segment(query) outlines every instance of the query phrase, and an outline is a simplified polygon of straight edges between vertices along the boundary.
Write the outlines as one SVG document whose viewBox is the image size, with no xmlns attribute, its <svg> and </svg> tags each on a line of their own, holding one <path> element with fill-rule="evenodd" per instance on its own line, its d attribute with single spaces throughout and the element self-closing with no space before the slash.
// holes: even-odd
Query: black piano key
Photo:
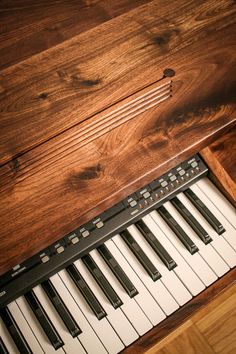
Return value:
<svg viewBox="0 0 236 354">
<path fill-rule="evenodd" d="M 162 217 L 166 222 L 171 229 L 176 235 L 182 243 L 191 254 L 193 254 L 199 251 L 199 250 L 192 240 L 189 237 L 181 227 L 166 209 L 164 206 L 162 206 L 157 209 L 157 210 Z"/>
<path fill-rule="evenodd" d="M 129 232 L 128 230 L 125 230 L 120 233 L 120 235 L 130 249 L 142 265 L 153 281 L 156 281 L 161 278 L 161 274 L 160 273 L 149 259 L 142 249 Z"/>
<path fill-rule="evenodd" d="M 107 315 L 105 311 L 100 303 L 97 299 L 84 279 L 77 269 L 74 265 L 69 265 L 66 269 L 68 273 L 74 282 L 75 284 L 82 294 L 92 310 L 99 321 Z"/>
<path fill-rule="evenodd" d="M 60 336 L 56 330 L 53 324 L 47 315 L 44 309 L 38 299 L 33 290 L 31 290 L 24 295 L 32 310 L 49 340 L 53 346 L 55 350 L 56 350 L 63 346 L 64 344 Z"/>
<path fill-rule="evenodd" d="M 201 225 L 190 212 L 180 200 L 176 197 L 174 197 L 171 201 L 171 202 L 179 212 L 185 220 L 192 228 L 202 241 L 206 244 L 210 243 L 212 240 L 212 239 L 206 231 Z"/>
<path fill-rule="evenodd" d="M 137 290 L 118 263 L 111 253 L 105 245 L 100 245 L 97 250 L 103 258 L 115 276 L 123 287 L 124 289 L 131 298 L 138 294 Z"/>
<path fill-rule="evenodd" d="M 185 194 L 190 200 L 193 204 L 208 222 L 219 235 L 220 235 L 225 232 L 225 230 L 223 226 L 220 222 L 211 212 L 206 206 L 191 189 L 186 189 L 188 190 L 184 191 Z"/>
<path fill-rule="evenodd" d="M 142 220 L 140 220 L 134 224 L 136 225 L 136 226 L 142 234 L 146 240 L 159 257 L 168 269 L 170 270 L 174 269 L 177 265 L 175 261 L 173 259 L 161 244 L 151 231 L 147 226 Z"/>
<path fill-rule="evenodd" d="M 123 304 L 122 301 L 118 295 L 112 287 L 100 269 L 96 263 L 90 255 L 85 255 L 87 256 L 82 257 L 82 260 L 85 265 L 103 291 L 106 296 L 112 305 L 115 309 L 119 307 Z"/>
<path fill-rule="evenodd" d="M 32 354 L 32 352 L 28 344 L 17 325 L 13 317 L 8 309 L 9 308 L 4 308 L 0 311 L 0 315 L 4 323 L 14 342 L 20 353 L 25 354 Z"/>
<path fill-rule="evenodd" d="M 72 336 L 72 337 L 76 337 L 82 332 L 72 315 L 69 311 L 53 285 L 50 280 L 48 280 L 41 283 L 42 287 L 46 293 L 56 310 L 67 328 Z"/>
<path fill-rule="evenodd" d="M 9 353 L 1 337 L 0 338 L 0 354 L 9 354 Z"/>
</svg>

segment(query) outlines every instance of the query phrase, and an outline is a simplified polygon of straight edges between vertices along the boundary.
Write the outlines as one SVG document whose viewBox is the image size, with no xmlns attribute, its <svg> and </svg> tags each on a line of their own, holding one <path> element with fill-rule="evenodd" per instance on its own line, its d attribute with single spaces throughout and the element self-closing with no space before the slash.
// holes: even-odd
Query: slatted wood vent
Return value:
<svg viewBox="0 0 236 354">
<path fill-rule="evenodd" d="M 59 136 L 52 138 L 50 142 L 50 153 L 48 153 L 48 147 L 47 143 L 34 163 L 30 158 L 28 162 L 26 152 L 24 164 L 20 166 L 19 159 L 13 159 L 11 162 L 11 168 L 4 172 L 0 170 L 0 186 L 5 189 L 10 187 L 9 178 L 11 174 L 11 170 L 15 173 L 17 170 L 17 179 L 18 183 L 30 175 L 32 171 L 33 174 L 44 166 L 48 165 L 53 158 L 54 164 L 58 158 L 62 159 L 66 155 L 70 154 L 94 140 L 153 107 L 157 106 L 172 96 L 172 81 L 171 77 L 175 75 L 174 70 L 170 69 L 164 70 L 163 77 L 153 83 L 123 99 L 91 117 L 87 118 L 81 123 L 69 129 L 64 137 L 64 143 Z M 37 147 L 31 151 L 31 154 Z M 45 153 L 45 148 L 47 153 Z"/>
<path fill-rule="evenodd" d="M 171 77 L 175 76 L 175 71 L 172 69 L 165 69 L 163 73 L 163 77 L 150 85 L 136 92 L 99 113 L 83 122 L 79 126 L 79 130 L 76 131 L 76 138 L 78 145 L 77 147 L 87 144 L 93 140 L 124 123 L 155 106 L 157 106 L 172 96 L 172 81 Z"/>
</svg>

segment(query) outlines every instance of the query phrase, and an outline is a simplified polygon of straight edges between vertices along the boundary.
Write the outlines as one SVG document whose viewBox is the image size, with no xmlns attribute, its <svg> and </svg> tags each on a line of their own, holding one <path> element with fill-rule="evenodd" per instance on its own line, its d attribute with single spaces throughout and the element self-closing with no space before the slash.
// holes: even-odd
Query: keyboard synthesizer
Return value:
<svg viewBox="0 0 236 354">
<path fill-rule="evenodd" d="M 208 176 L 208 169 L 199 156 L 195 155 L 177 166 L 85 224 L 70 233 L 29 259 L 16 266 L 0 277 L 0 353 L 86 353 L 93 354 L 118 353 L 173 313 L 233 268 L 236 263 L 236 214 L 235 209 L 210 180 Z"/>
</svg>

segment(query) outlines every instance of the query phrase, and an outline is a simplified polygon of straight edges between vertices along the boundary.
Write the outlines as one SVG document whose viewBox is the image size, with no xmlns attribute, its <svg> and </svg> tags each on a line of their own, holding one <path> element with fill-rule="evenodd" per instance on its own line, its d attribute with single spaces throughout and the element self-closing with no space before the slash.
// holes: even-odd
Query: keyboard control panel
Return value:
<svg viewBox="0 0 236 354">
<path fill-rule="evenodd" d="M 199 156 L 195 154 L 192 158 L 185 161 L 126 198 L 124 200 L 102 213 L 92 220 L 73 231 L 55 243 L 40 252 L 26 261 L 19 264 L 9 271 L 0 277 L 0 307 L 4 306 L 12 300 L 37 284 L 86 254 L 103 243 L 109 238 L 113 236 L 129 226 L 146 214 L 158 207 L 178 193 L 186 189 L 199 179 L 207 174 L 208 170 L 206 166 Z"/>
</svg>

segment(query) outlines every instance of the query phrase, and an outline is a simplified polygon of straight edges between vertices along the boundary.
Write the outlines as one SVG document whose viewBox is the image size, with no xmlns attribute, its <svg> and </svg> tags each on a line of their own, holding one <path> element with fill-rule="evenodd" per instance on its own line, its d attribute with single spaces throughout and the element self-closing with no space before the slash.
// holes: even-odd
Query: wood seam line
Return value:
<svg viewBox="0 0 236 354">
<path fill-rule="evenodd" d="M 176 338 L 185 331 L 193 325 L 192 321 L 189 319 L 181 325 L 172 331 L 165 337 L 155 344 L 148 350 L 146 354 L 152 353 L 152 354 L 161 349 L 170 342 Z M 156 350 L 155 351 L 155 352 L 152 351 Z"/>
<path fill-rule="evenodd" d="M 219 304 L 217 303 L 216 307 L 212 308 L 211 303 L 208 304 L 209 312 L 206 314 L 204 313 L 203 317 L 199 319 L 193 319 L 194 324 L 198 327 L 200 332 L 202 331 L 200 327 L 201 327 L 201 323 L 202 323 L 213 317 L 214 317 L 214 313 L 217 311 L 220 311 L 228 305 L 226 304 L 231 304 L 232 301 L 232 305 L 235 301 L 235 295 L 234 293 L 229 296 L 230 297 L 225 298 L 222 296 L 220 300 L 216 298 L 215 301 L 216 302 L 217 300 L 221 302 Z M 214 303 L 214 300 L 213 301 Z"/>
<path fill-rule="evenodd" d="M 209 342 L 207 338 L 204 334 L 205 333 L 202 333 L 196 324 L 196 323 L 191 320 L 192 322 L 192 326 L 199 335 L 204 343 L 205 344 L 207 344 L 207 348 L 208 347 L 211 349 L 211 353 L 209 353 L 208 350 L 205 354 L 220 354 L 216 352 L 213 348 Z M 205 353 L 201 353 L 203 354 Z"/>
</svg>

